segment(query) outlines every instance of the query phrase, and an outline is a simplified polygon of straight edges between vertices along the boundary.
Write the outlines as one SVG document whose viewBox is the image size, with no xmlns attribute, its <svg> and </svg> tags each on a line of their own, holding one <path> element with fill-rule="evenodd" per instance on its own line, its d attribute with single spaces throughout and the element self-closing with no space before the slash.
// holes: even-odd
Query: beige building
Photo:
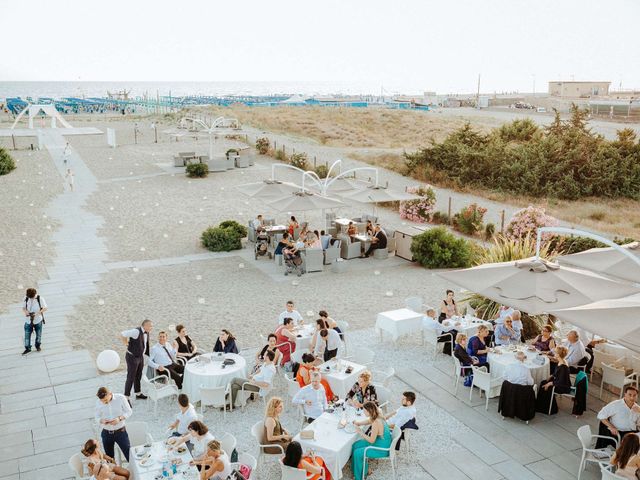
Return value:
<svg viewBox="0 0 640 480">
<path fill-rule="evenodd" d="M 592 97 L 607 96 L 609 92 L 609 87 L 612 82 L 599 82 L 577 81 L 556 81 L 552 82 L 549 82 L 548 91 L 549 95 L 563 97 Z"/>
</svg>

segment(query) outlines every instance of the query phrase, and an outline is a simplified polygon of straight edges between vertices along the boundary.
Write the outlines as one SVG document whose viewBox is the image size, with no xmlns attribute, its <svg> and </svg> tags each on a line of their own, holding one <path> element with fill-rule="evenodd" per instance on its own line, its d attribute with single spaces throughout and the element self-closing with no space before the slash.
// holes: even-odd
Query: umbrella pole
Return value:
<svg viewBox="0 0 640 480">
<path fill-rule="evenodd" d="M 213 134 L 211 131 L 209 134 L 209 159 L 212 160 L 213 160 Z"/>
</svg>

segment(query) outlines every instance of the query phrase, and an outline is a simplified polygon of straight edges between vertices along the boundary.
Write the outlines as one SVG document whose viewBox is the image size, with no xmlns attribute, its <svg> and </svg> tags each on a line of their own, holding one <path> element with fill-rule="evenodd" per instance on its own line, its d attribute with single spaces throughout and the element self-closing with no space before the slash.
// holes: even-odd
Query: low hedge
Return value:
<svg viewBox="0 0 640 480">
<path fill-rule="evenodd" d="M 5 149 L 0 147 L 0 175 L 5 175 L 9 173 L 16 168 L 15 162 L 9 153 Z"/>
<path fill-rule="evenodd" d="M 457 237 L 451 233 L 444 227 L 437 227 L 428 230 L 421 234 L 413 237 L 411 249 L 414 259 L 423 266 L 429 268 L 465 268 L 471 266 L 473 255 L 473 247 L 470 242 L 465 239 Z"/>
<path fill-rule="evenodd" d="M 186 173 L 188 177 L 195 178 L 202 178 L 207 177 L 209 172 L 207 163 L 192 163 L 186 166 Z"/>
</svg>

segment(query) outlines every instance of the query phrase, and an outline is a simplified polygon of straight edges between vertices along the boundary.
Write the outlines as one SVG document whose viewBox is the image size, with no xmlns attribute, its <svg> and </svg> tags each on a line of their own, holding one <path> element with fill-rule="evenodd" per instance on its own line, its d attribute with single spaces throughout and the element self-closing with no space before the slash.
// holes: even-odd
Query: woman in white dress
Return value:
<svg viewBox="0 0 640 480">
<path fill-rule="evenodd" d="M 207 451 L 202 461 L 202 465 L 203 467 L 200 473 L 200 480 L 226 480 L 232 471 L 229 457 L 226 452 L 221 450 L 220 441 L 214 440 L 207 443 Z"/>
</svg>

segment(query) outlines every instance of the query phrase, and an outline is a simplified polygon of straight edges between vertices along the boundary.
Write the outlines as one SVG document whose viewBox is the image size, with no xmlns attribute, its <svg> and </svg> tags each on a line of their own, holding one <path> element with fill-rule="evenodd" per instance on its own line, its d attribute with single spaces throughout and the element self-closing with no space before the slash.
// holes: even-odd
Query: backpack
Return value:
<svg viewBox="0 0 640 480">
<path fill-rule="evenodd" d="M 40 295 L 38 295 L 35 297 L 38 303 L 40 311 L 42 308 L 40 299 Z M 45 320 L 44 313 L 41 314 L 42 318 L 42 323 L 43 325 L 46 324 Z M 25 309 L 27 309 L 27 306 L 29 298 L 27 297 L 25 297 Z"/>
</svg>

